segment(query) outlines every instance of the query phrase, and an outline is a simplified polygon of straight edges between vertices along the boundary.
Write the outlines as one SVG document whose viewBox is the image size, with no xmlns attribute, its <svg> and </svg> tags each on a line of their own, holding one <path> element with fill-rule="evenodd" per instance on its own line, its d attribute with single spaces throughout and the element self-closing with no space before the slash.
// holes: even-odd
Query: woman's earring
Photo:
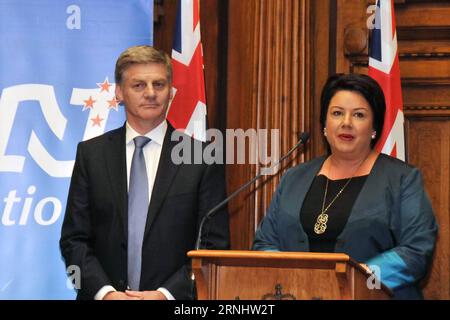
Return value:
<svg viewBox="0 0 450 320">
<path fill-rule="evenodd" d="M 327 136 L 326 129 L 325 127 L 323 130 L 324 137 L 325 136 Z"/>
<path fill-rule="evenodd" d="M 376 132 L 375 130 L 372 134 L 371 138 L 374 139 L 376 138 Z"/>
</svg>

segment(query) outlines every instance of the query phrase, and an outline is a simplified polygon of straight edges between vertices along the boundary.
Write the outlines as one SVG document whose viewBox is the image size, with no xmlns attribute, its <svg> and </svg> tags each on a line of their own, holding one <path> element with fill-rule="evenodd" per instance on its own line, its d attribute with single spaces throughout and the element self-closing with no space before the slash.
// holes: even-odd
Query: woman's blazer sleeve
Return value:
<svg viewBox="0 0 450 320">
<path fill-rule="evenodd" d="M 393 289 L 398 289 L 416 282 L 425 276 L 431 261 L 435 245 L 437 232 L 438 228 L 430 201 L 425 191 L 421 174 L 417 168 L 413 168 L 408 175 L 404 176 L 401 183 L 400 202 L 397 208 L 393 208 L 393 212 L 397 215 L 395 218 L 398 222 L 399 227 L 393 230 L 397 243 L 395 247 L 378 255 L 366 262 L 375 272 L 385 285 Z"/>
</svg>

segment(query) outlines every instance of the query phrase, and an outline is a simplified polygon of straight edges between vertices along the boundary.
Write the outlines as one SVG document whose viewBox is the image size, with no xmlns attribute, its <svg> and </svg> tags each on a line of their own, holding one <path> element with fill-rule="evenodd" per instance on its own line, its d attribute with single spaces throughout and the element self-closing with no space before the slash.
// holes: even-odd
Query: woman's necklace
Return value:
<svg viewBox="0 0 450 320">
<path fill-rule="evenodd" d="M 328 214 L 326 213 L 331 206 L 335 201 L 342 193 L 347 186 L 349 184 L 353 177 L 350 178 L 340 190 L 334 198 L 328 205 L 325 209 L 325 202 L 327 194 L 329 180 L 326 176 L 326 185 L 325 190 L 321 212 L 317 218 L 314 228 L 314 232 L 317 234 L 321 234 L 325 232 L 327 228 L 328 216 Z"/>
<path fill-rule="evenodd" d="M 360 168 L 367 158 L 370 156 L 370 152 L 363 161 L 359 164 L 357 168 L 353 174 L 339 191 L 329 204 L 325 208 L 325 203 L 327 195 L 328 190 L 329 180 L 326 175 L 326 183 L 324 195 L 321 212 L 318 216 L 316 222 L 314 226 L 314 232 L 317 234 L 322 234 L 326 231 L 327 227 L 328 217 L 327 211 L 341 194 L 348 185 Z M 330 166 L 331 168 L 331 161 Z"/>
</svg>

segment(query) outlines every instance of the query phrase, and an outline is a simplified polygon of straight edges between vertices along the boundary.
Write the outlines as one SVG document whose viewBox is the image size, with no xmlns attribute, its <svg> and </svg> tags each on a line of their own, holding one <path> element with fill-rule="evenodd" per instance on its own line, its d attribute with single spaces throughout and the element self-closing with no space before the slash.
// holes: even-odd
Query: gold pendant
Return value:
<svg viewBox="0 0 450 320">
<path fill-rule="evenodd" d="M 317 234 L 322 234 L 326 231 L 327 227 L 328 218 L 328 214 L 324 213 L 321 213 L 318 217 L 314 227 L 314 232 Z"/>
</svg>

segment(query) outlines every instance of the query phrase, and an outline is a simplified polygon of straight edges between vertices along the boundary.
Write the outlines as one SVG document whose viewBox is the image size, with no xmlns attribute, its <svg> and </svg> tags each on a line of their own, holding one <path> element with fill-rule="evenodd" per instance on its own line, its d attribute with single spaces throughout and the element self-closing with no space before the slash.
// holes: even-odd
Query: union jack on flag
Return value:
<svg viewBox="0 0 450 320">
<path fill-rule="evenodd" d="M 386 101 L 386 110 L 384 126 L 380 139 L 376 145 L 376 149 L 381 152 L 398 158 L 404 161 L 405 157 L 404 130 L 404 121 L 399 62 L 397 48 L 397 36 L 396 31 L 393 0 L 378 0 L 376 6 L 374 28 L 371 30 L 369 42 L 369 75 L 376 80 L 383 90 Z"/>
<path fill-rule="evenodd" d="M 200 19 L 199 12 L 200 0 L 181 0 L 179 2 L 172 54 L 173 76 L 173 97 L 167 117 L 168 121 L 173 125 L 175 129 L 181 129 L 187 134 L 193 136 L 196 140 L 206 141 L 206 104 L 203 65 L 203 56 L 202 47 L 200 39 Z"/>
</svg>

